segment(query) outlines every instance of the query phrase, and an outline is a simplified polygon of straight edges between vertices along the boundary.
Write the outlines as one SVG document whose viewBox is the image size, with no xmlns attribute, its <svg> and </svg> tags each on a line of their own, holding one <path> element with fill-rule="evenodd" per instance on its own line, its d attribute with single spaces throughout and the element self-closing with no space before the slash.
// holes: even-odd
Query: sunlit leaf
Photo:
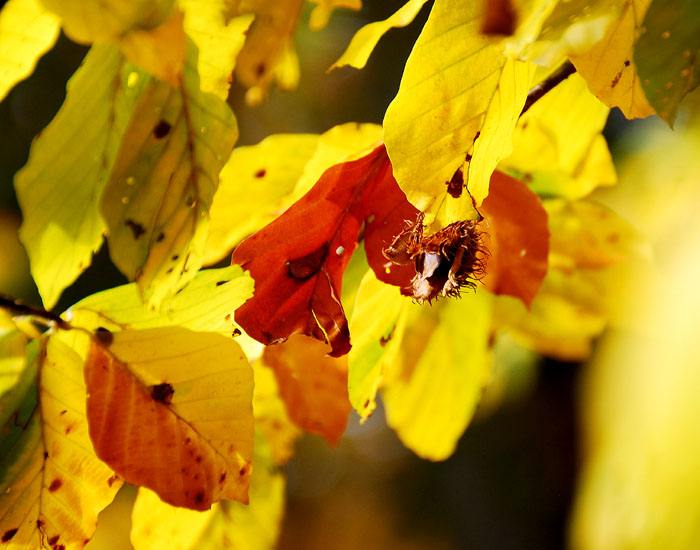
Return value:
<svg viewBox="0 0 700 550">
<path fill-rule="evenodd" d="M 55 16 L 43 9 L 37 0 L 10 0 L 1 8 L 0 15 L 0 102 L 4 98 L 12 87 L 18 82 L 31 74 L 39 57 L 53 46 L 59 32 L 59 22 Z"/>
<path fill-rule="evenodd" d="M 344 53 L 329 69 L 330 70 L 348 65 L 361 70 L 366 64 L 372 52 L 383 35 L 393 28 L 404 27 L 412 22 L 427 0 L 409 0 L 391 16 L 384 20 L 367 24 L 357 31 Z"/>
<path fill-rule="evenodd" d="M 499 167 L 516 171 L 526 179 L 531 188 L 541 195 L 557 195 L 572 199 L 581 198 L 598 186 L 615 184 L 616 180 L 615 169 L 605 140 L 600 134 L 606 122 L 609 109 L 589 92 L 583 79 L 575 73 L 548 93 L 531 107 L 519 120 L 513 136 L 514 145 L 512 154 L 501 162 Z"/>
<path fill-rule="evenodd" d="M 102 212 L 108 225 L 111 259 L 127 277 L 136 281 L 147 299 L 155 306 L 184 286 L 194 275 L 202 263 L 208 223 L 208 211 L 218 184 L 218 174 L 229 156 L 238 134 L 234 116 L 228 105 L 214 95 L 201 93 L 195 65 L 196 52 L 190 43 L 180 91 L 163 82 L 155 81 L 148 86 L 131 119 L 101 201 Z"/>
<path fill-rule="evenodd" d="M 483 387 L 488 378 L 488 340 L 491 322 L 489 294 L 480 291 L 464 295 L 460 300 L 445 300 L 432 307 L 410 305 L 405 330 L 396 332 L 395 338 L 401 338 L 397 357 L 386 371 L 382 394 L 385 405 L 388 424 L 395 429 L 403 443 L 421 457 L 433 460 L 442 460 L 450 456 L 473 414 Z"/>
<path fill-rule="evenodd" d="M 276 469 L 267 444 L 264 438 L 256 436 L 255 445 L 254 466 L 250 488 L 250 501 L 248 505 L 227 501 L 220 501 L 209 510 L 203 512 L 174 507 L 162 502 L 154 492 L 140 488 L 133 510 L 131 540 L 135 550 L 216 550 L 225 549 L 248 550 L 272 550 L 275 545 L 284 506 L 284 478 Z"/>
<path fill-rule="evenodd" d="M 384 138 L 396 179 L 411 203 L 428 214 L 426 222 L 430 224 L 446 200 L 451 200 L 447 184 L 466 160 L 474 162 L 483 169 L 482 177 L 488 171 L 485 167 L 502 154 L 500 147 L 494 149 L 493 159 L 473 157 L 475 142 L 480 139 L 489 142 L 497 136 L 507 140 L 509 135 L 508 127 L 513 125 L 525 100 L 529 80 L 521 81 L 522 75 L 517 71 L 517 83 L 512 74 L 503 73 L 507 58 L 478 31 L 483 5 L 477 2 L 459 2 L 455 0 L 438 0 L 434 5 L 428 20 L 408 59 L 398 93 L 387 110 L 384 121 Z M 485 197 L 481 178 L 477 184 L 477 205 Z M 505 112 L 512 124 L 498 123 L 497 117 Z M 455 221 L 441 214 L 440 225 Z M 491 154 L 479 147 L 479 156 Z M 484 126 L 489 112 L 489 126 Z M 467 171 L 464 183 L 469 184 Z"/>
<path fill-rule="evenodd" d="M 252 392 L 253 385 L 252 369 L 239 347 L 232 339 L 213 333 L 195 333 L 176 326 L 135 331 L 126 331 L 110 334 L 106 347 L 93 341 L 85 365 L 85 376 L 88 394 L 87 407 L 90 434 L 97 455 L 130 483 L 151 488 L 167 503 L 199 510 L 209 509 L 212 503 L 222 499 L 234 499 L 247 503 L 253 444 Z"/>
<path fill-rule="evenodd" d="M 353 336 L 353 347 L 348 356 L 348 391 L 351 404 L 362 418 L 368 418 L 376 407 L 375 398 L 383 377 L 383 367 L 385 363 L 390 365 L 397 351 L 396 341 L 393 337 L 400 313 L 408 303 L 408 299 L 401 296 L 397 289 L 378 280 L 372 271 L 368 271 L 363 279 L 357 294 L 356 305 L 350 321 L 350 331 Z"/>
<path fill-rule="evenodd" d="M 184 27 L 188 35 L 195 43 L 199 52 L 197 70 L 200 77 L 200 86 L 203 93 L 212 92 L 224 101 L 227 97 L 231 78 L 237 55 L 243 47 L 248 29 L 254 18 L 254 14 L 246 14 L 232 18 L 228 18 L 228 0 L 179 0 L 178 4 L 185 14 Z"/>
<path fill-rule="evenodd" d="M 111 502 L 122 483 L 121 479 L 95 456 L 88 436 L 85 412 L 85 384 L 81 372 L 82 360 L 70 347 L 75 340 L 72 334 L 51 335 L 48 340 L 45 357 L 37 356 L 39 346 L 33 345 L 28 355 L 28 365 L 14 389 L 0 399 L 4 425 L 1 445 L 3 470 L 0 482 L 0 509 L 4 511 L 0 523 L 3 540 L 14 548 L 40 547 L 47 544 L 54 548 L 81 549 L 91 537 L 96 527 L 98 513 Z M 40 362 L 40 381 L 38 389 L 34 380 L 38 362 Z"/>
<path fill-rule="evenodd" d="M 289 198 L 307 163 L 319 144 L 319 136 L 314 134 L 276 134 L 268 137 L 256 145 L 236 148 L 221 171 L 219 187 L 215 195 L 210 212 L 210 224 L 204 263 L 213 263 L 228 255 L 236 244 L 271 221 L 290 204 Z"/>
<path fill-rule="evenodd" d="M 347 357 L 335 358 L 326 355 L 331 350 L 328 345 L 306 336 L 297 334 L 291 336 L 286 342 L 265 348 L 261 362 L 273 369 L 278 383 L 280 395 L 284 402 L 290 417 L 299 427 L 308 432 L 322 436 L 332 445 L 337 444 L 346 426 L 351 407 L 348 398 L 348 380 Z"/>
<path fill-rule="evenodd" d="M 356 11 L 362 8 L 362 0 L 311 0 L 318 5 L 312 10 L 310 15 L 309 26 L 312 30 L 319 30 L 325 27 L 333 10 L 336 8 L 345 8 Z"/>
<path fill-rule="evenodd" d="M 602 101 L 610 107 L 618 107 L 627 118 L 638 118 L 650 116 L 655 113 L 644 93 L 633 55 L 635 45 L 641 33 L 641 26 L 646 12 L 651 0 L 626 0 L 624 8 L 620 16 L 608 26 L 606 33 L 602 40 L 586 53 L 571 55 L 570 58 L 579 73 L 587 82 L 589 89 Z"/>
<path fill-rule="evenodd" d="M 108 39 L 114 39 L 133 29 L 147 29 L 157 27 L 167 16 L 173 7 L 173 0 L 139 0 L 127 2 L 119 0 L 39 0 L 43 5 L 60 17 L 63 29 L 72 40 L 81 43 L 88 43 Z"/>
<path fill-rule="evenodd" d="M 253 294 L 253 282 L 249 276 L 243 273 L 239 266 L 230 267 L 200 271 L 191 283 L 169 301 L 167 307 L 160 310 L 150 309 L 142 302 L 136 284 L 123 285 L 90 296 L 75 304 L 68 312 L 68 317 L 75 325 L 94 331 L 101 326 L 110 330 L 142 329 L 166 326 L 177 326 L 195 331 L 218 332 L 229 337 L 234 329 L 232 312 Z"/>
<path fill-rule="evenodd" d="M 109 173 L 125 128 L 148 78 L 125 61 L 118 49 L 108 44 L 91 48 L 82 66 L 69 81 L 66 101 L 56 117 L 33 143 L 27 165 L 15 176 L 15 185 L 24 220 L 19 235 L 29 255 L 32 274 L 46 307 L 53 307 L 61 293 L 90 263 L 93 252 L 99 248 L 105 226 L 99 210 L 98 197 Z"/>
<path fill-rule="evenodd" d="M 183 14 L 175 11 L 164 23 L 153 29 L 145 30 L 132 30 L 119 39 L 118 43 L 122 51 L 131 62 L 158 78 L 169 83 L 174 87 L 180 87 L 186 51 L 186 38 L 183 28 Z"/>
<path fill-rule="evenodd" d="M 282 0 L 278 1 L 260 0 L 233 0 L 231 14 L 236 15 L 252 13 L 256 16 L 250 28 L 244 46 L 237 58 L 235 69 L 235 77 L 244 87 L 251 88 L 245 100 L 252 104 L 258 103 L 264 99 L 268 88 L 276 76 L 278 65 L 290 61 L 285 58 L 293 48 L 292 38 L 303 4 L 303 0 Z"/>
<path fill-rule="evenodd" d="M 655 0 L 650 5 L 643 22 L 644 33 L 640 36 L 634 51 L 634 57 L 646 96 L 658 114 L 672 126 L 679 104 L 687 94 L 695 89 L 700 82 L 697 69 L 698 57 L 700 53 L 700 4 L 692 0 L 677 1 Z"/>
</svg>

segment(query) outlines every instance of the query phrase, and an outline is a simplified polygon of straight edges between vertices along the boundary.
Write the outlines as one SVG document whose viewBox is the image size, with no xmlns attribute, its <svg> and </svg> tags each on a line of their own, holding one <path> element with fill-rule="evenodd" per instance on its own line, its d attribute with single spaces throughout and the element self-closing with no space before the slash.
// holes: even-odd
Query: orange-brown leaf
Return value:
<svg viewBox="0 0 700 550">
<path fill-rule="evenodd" d="M 262 362 L 273 369 L 279 386 L 280 394 L 294 423 L 307 432 L 322 436 L 332 445 L 336 444 L 344 431 L 351 408 L 347 387 L 347 357 L 335 358 L 327 356 L 329 349 L 328 345 L 302 335 L 293 335 L 285 343 L 265 348 Z"/>
</svg>

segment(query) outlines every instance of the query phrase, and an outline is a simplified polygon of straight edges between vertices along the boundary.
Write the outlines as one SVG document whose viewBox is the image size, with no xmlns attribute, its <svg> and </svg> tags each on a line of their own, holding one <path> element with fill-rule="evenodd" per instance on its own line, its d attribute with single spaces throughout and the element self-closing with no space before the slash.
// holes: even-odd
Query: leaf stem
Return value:
<svg viewBox="0 0 700 550">
<path fill-rule="evenodd" d="M 529 109 L 533 104 L 559 84 L 577 71 L 570 60 L 566 60 L 548 77 L 540 83 L 533 87 L 529 92 L 524 106 L 520 114 L 521 118 Z"/>
<path fill-rule="evenodd" d="M 55 324 L 59 328 L 66 330 L 70 329 L 71 325 L 60 317 L 57 313 L 40 308 L 24 304 L 8 296 L 0 294 L 0 308 L 6 309 L 19 315 L 25 315 L 37 317 L 47 320 Z"/>
</svg>

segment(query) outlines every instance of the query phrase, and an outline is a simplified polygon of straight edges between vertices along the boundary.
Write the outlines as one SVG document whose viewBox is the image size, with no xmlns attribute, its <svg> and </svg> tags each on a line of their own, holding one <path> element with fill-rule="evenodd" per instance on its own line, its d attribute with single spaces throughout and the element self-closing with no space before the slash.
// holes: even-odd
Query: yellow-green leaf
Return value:
<svg viewBox="0 0 700 550">
<path fill-rule="evenodd" d="M 18 82 L 31 74 L 39 57 L 53 46 L 58 36 L 60 26 L 57 17 L 43 9 L 37 0 L 10 0 L 0 9 L 0 102 L 4 98 L 12 87 Z"/>
<path fill-rule="evenodd" d="M 581 198 L 598 186 L 615 184 L 616 173 L 606 142 L 601 133 L 607 119 L 609 109 L 588 91 L 585 81 L 575 73 L 548 93 L 531 107 L 519 120 L 513 135 L 513 152 L 501 162 L 500 168 L 520 173 L 538 194 L 561 196 L 572 199 Z"/>
<path fill-rule="evenodd" d="M 127 277 L 137 282 L 145 297 L 156 307 L 188 282 L 202 265 L 211 202 L 217 187 L 219 173 L 229 155 L 237 138 L 237 128 L 234 115 L 226 103 L 214 95 L 201 93 L 196 70 L 196 48 L 190 42 L 180 90 L 155 80 L 148 86 L 131 119 L 102 198 L 101 208 L 109 229 L 110 254 L 113 261 Z"/>
<path fill-rule="evenodd" d="M 71 550 L 80 550 L 95 531 L 98 513 L 110 503 L 123 481 L 95 456 L 88 435 L 85 414 L 85 385 L 82 374 L 82 359 L 71 347 L 75 340 L 75 334 L 63 333 L 49 337 L 44 358 L 37 354 L 39 346 L 35 344 L 28 356 L 28 366 L 14 390 L 3 397 L 0 406 L 5 414 L 8 396 L 13 401 L 15 412 L 10 420 L 3 414 L 5 424 L 1 438 L 3 470 L 0 474 L 0 509 L 3 515 L 0 519 L 0 530 L 11 548 L 40 548 L 44 544 Z M 41 363 L 39 388 L 34 382 L 37 366 L 34 357 Z"/>
<path fill-rule="evenodd" d="M 646 96 L 658 114 L 672 126 L 679 104 L 687 94 L 695 89 L 700 82 L 697 69 L 698 57 L 700 53 L 700 4 L 694 0 L 655 0 L 650 6 L 643 23 L 645 31 L 639 39 L 634 51 L 634 57 Z"/>
<path fill-rule="evenodd" d="M 430 307 L 411 304 L 405 331 L 398 335 L 401 341 L 397 357 L 387 371 L 382 395 L 385 404 L 388 424 L 395 430 L 403 443 L 421 457 L 433 460 L 442 460 L 450 456 L 473 415 L 483 387 L 488 379 L 488 341 L 491 325 L 491 295 L 479 290 L 465 295 L 459 300 L 444 300 Z"/>
<path fill-rule="evenodd" d="M 145 75 L 126 62 L 118 49 L 110 45 L 99 45 L 91 49 L 82 66 L 69 81 L 66 100 L 56 117 L 33 143 L 27 164 L 15 176 L 15 185 L 24 220 L 19 236 L 29 255 L 32 274 L 46 307 L 52 307 L 65 287 L 72 283 L 90 263 L 93 252 L 99 248 L 105 227 L 98 205 L 99 196 L 110 171 L 126 125 L 148 79 Z"/>
<path fill-rule="evenodd" d="M 405 27 L 412 22 L 427 0 L 408 0 L 404 5 L 387 19 L 367 24 L 356 32 L 346 50 L 341 56 L 328 70 L 348 65 L 361 70 L 366 64 L 372 52 L 383 35 L 393 28 Z M 317 7 L 315 11 L 321 8 Z"/>
<path fill-rule="evenodd" d="M 151 488 L 166 502 L 199 510 L 209 509 L 212 503 L 222 499 L 233 499 L 247 503 L 253 446 L 253 370 L 237 343 L 230 338 L 214 333 L 194 332 L 178 327 L 162 327 L 153 329 L 120 331 L 107 336 L 97 333 L 102 345 L 93 339 L 85 365 L 85 377 L 88 395 L 87 412 L 90 434 L 97 455 L 130 483 Z"/>
<path fill-rule="evenodd" d="M 200 271 L 191 283 L 169 301 L 167 307 L 160 310 L 150 309 L 141 301 L 137 286 L 133 284 L 117 287 L 92 295 L 77 303 L 69 309 L 66 316 L 75 325 L 90 330 L 94 330 L 101 326 L 110 330 L 122 330 L 129 329 L 138 330 L 163 326 L 178 326 L 195 331 L 217 332 L 230 336 L 235 327 L 232 313 L 253 295 L 253 279 L 238 266 L 231 266 L 223 268 Z"/>
<path fill-rule="evenodd" d="M 129 31 L 135 29 L 147 29 L 156 27 L 165 19 L 172 9 L 174 0 L 133 0 L 126 2 L 122 0 L 40 0 L 45 7 L 59 16 L 64 30 L 71 39 L 80 43 L 89 43 L 101 40 L 117 39 Z"/>
<path fill-rule="evenodd" d="M 640 35 L 643 19 L 651 0 L 626 0 L 625 6 L 620 16 L 608 26 L 606 33 L 602 40 L 586 53 L 571 55 L 570 58 L 579 73 L 586 79 L 590 91 L 610 107 L 619 107 L 625 116 L 630 119 L 646 117 L 655 113 L 644 94 L 633 55 L 635 45 Z"/>
<path fill-rule="evenodd" d="M 199 50 L 198 63 L 198 73 L 200 77 L 200 86 L 203 93 L 211 92 L 223 100 L 227 99 L 231 76 L 237 56 L 244 44 L 247 31 L 254 18 L 254 14 L 245 14 L 229 19 L 226 14 L 229 2 L 225 0 L 179 0 L 179 6 L 185 13 L 184 27 L 187 34 L 194 42 Z"/>
<path fill-rule="evenodd" d="M 0 311 L 0 396 L 15 385 L 24 369 L 25 365 L 25 352 L 28 341 L 27 336 L 17 328 L 9 317 L 5 318 L 1 309 Z"/>
<path fill-rule="evenodd" d="M 186 39 L 183 27 L 183 14 L 175 11 L 164 23 L 153 29 L 144 30 L 136 29 L 128 32 L 117 41 L 122 51 L 129 60 L 152 75 L 169 83 L 174 87 L 179 87 L 181 80 L 186 51 Z"/>
<path fill-rule="evenodd" d="M 210 225 L 205 254 L 205 263 L 213 263 L 230 254 L 236 244 L 271 221 L 290 204 L 289 198 L 307 163 L 319 144 L 319 136 L 312 134 L 276 134 L 268 137 L 256 145 L 236 148 L 221 171 L 219 187 L 215 195 L 210 212 Z"/>
<path fill-rule="evenodd" d="M 473 159 L 474 143 L 479 139 L 489 142 L 497 136 L 503 137 L 509 124 L 499 124 L 496 120 L 502 109 L 509 111 L 508 119 L 516 117 L 524 100 L 529 81 L 520 81 L 527 72 L 516 71 L 518 82 L 511 80 L 516 75 L 502 74 L 507 58 L 478 31 L 483 7 L 480 2 L 463 2 L 456 0 L 437 0 L 433 6 L 430 16 L 408 59 L 398 93 L 387 110 L 384 121 L 384 140 L 399 185 L 416 207 L 427 212 L 426 223 L 431 223 L 449 196 L 446 185 L 467 159 L 477 163 L 492 163 L 486 159 Z M 449 221 L 442 212 L 440 222 L 444 224 Z M 485 128 L 485 121 L 490 111 L 489 126 Z M 490 155 L 480 149 L 478 155 Z M 501 91 L 500 85 L 509 87 Z"/>
<path fill-rule="evenodd" d="M 214 505 L 211 510 L 200 512 L 171 506 L 161 501 L 154 492 L 140 488 L 133 510 L 131 540 L 135 550 L 216 550 L 225 549 L 248 550 L 272 550 L 276 542 L 284 505 L 284 478 L 276 469 L 265 439 L 256 435 L 255 444 L 254 466 L 250 489 L 250 501 L 247 506 L 236 502 L 222 501 Z"/>
<path fill-rule="evenodd" d="M 394 338 L 400 314 L 408 303 L 408 299 L 401 296 L 398 288 L 379 281 L 370 269 L 365 274 L 357 294 L 356 302 L 349 326 L 353 341 L 353 346 L 348 357 L 348 390 L 351 404 L 362 418 L 370 417 L 376 406 L 376 395 L 383 378 L 384 364 L 391 364 L 398 350 L 396 342 L 401 340 L 400 336 Z"/>
<path fill-rule="evenodd" d="M 310 15 L 309 26 L 311 30 L 318 30 L 322 29 L 326 26 L 332 11 L 336 8 L 345 8 L 356 11 L 362 9 L 362 4 L 361 0 L 310 0 L 317 5 L 312 11 Z"/>
</svg>

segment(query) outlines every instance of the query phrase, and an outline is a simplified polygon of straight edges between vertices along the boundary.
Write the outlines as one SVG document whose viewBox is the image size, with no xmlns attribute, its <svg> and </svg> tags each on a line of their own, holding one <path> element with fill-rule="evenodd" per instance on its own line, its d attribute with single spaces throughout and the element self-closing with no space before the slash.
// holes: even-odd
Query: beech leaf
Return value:
<svg viewBox="0 0 700 550">
<path fill-rule="evenodd" d="M 266 347 L 261 358 L 262 363 L 273 369 L 278 384 L 280 396 L 284 402 L 291 420 L 305 431 L 322 436 L 332 445 L 336 445 L 344 432 L 351 407 L 348 398 L 348 376 L 347 357 L 335 358 L 326 355 L 330 350 L 328 345 L 303 335 L 292 335 L 287 341 L 275 346 Z"/>
<path fill-rule="evenodd" d="M 41 56 L 52 47 L 58 37 L 60 26 L 58 19 L 42 7 L 38 0 L 9 0 L 0 11 L 0 79 L 0 100 L 1 102 L 13 86 L 33 72 L 36 63 Z"/>
<path fill-rule="evenodd" d="M 192 332 L 175 326 L 136 331 L 117 332 L 102 338 L 106 345 L 93 339 L 85 365 L 88 425 L 96 454 L 129 482 L 152 489 L 167 503 L 206 511 L 217 500 L 230 499 L 247 502 L 253 445 L 252 391 L 253 387 L 252 369 L 235 341 L 218 334 Z"/>
</svg>

